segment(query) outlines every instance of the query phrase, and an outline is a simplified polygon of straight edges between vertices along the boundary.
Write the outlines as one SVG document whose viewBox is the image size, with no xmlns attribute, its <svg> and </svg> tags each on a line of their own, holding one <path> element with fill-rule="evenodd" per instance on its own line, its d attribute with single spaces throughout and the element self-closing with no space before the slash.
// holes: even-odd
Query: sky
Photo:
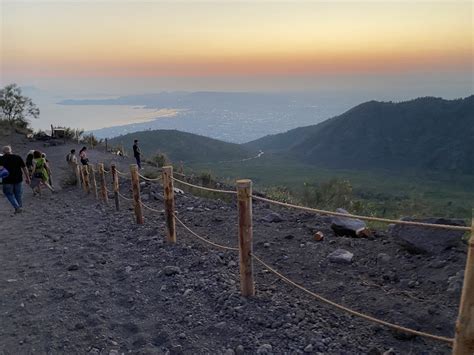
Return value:
<svg viewBox="0 0 474 355">
<path fill-rule="evenodd" d="M 11 82 L 79 95 L 140 93 L 164 90 L 244 90 L 248 91 L 335 90 L 342 88 L 366 90 L 415 88 L 422 94 L 438 94 L 449 98 L 473 93 L 473 2 L 456 0 L 444 1 L 256 1 L 119 1 L 41 1 L 1 0 L 1 72 L 0 83 L 4 85 Z"/>
</svg>

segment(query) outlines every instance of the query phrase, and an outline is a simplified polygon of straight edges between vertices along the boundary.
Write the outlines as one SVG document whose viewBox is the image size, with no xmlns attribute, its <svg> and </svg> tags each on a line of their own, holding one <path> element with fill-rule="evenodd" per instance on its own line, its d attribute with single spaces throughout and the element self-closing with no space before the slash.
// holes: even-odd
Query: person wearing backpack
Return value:
<svg viewBox="0 0 474 355">
<path fill-rule="evenodd" d="M 50 172 L 49 167 L 46 160 L 42 155 L 42 153 L 38 151 L 34 151 L 34 161 L 33 159 L 34 164 L 34 168 L 31 182 L 30 186 L 33 190 L 34 194 L 41 195 L 41 186 L 46 186 L 51 192 L 55 192 L 54 188 L 49 183 L 50 179 L 49 176 Z"/>
<path fill-rule="evenodd" d="M 22 184 L 24 176 L 26 183 L 30 183 L 30 178 L 24 162 L 20 156 L 13 154 L 11 146 L 6 146 L 2 149 L 4 155 L 0 157 L 0 169 L 6 169 L 9 175 L 2 178 L 3 188 L 3 193 L 14 208 L 16 213 L 22 212 L 22 201 L 23 189 Z"/>
</svg>

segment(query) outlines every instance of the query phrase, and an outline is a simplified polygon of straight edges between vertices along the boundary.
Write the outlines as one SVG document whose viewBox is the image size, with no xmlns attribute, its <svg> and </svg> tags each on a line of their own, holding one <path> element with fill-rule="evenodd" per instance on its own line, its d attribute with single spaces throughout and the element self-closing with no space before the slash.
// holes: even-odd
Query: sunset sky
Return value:
<svg viewBox="0 0 474 355">
<path fill-rule="evenodd" d="M 207 78 L 216 82 L 221 78 L 249 77 L 248 90 L 259 89 L 254 78 L 261 78 L 262 82 L 280 78 L 290 78 L 289 82 L 294 82 L 301 77 L 308 87 L 308 77 L 353 77 L 400 76 L 424 78 L 441 77 L 458 82 L 462 78 L 465 86 L 472 80 L 473 52 L 473 10 L 471 1 L 332 1 L 328 2 L 316 1 L 273 2 L 264 0 L 251 2 L 219 1 L 209 2 L 187 1 L 155 1 L 151 2 L 121 1 L 1 1 L 2 16 L 1 31 L 1 84 L 14 81 L 25 84 L 63 83 L 74 78 L 83 82 L 146 81 L 174 78 L 184 84 L 201 82 Z"/>
</svg>

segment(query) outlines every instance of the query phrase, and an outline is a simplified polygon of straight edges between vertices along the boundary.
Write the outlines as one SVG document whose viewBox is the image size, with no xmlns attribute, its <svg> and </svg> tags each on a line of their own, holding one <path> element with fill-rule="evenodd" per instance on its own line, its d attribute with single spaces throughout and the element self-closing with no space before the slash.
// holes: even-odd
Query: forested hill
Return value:
<svg viewBox="0 0 474 355">
<path fill-rule="evenodd" d="M 238 160 L 244 159 L 253 155 L 248 148 L 241 145 L 226 142 L 194 134 L 172 130 L 150 130 L 123 135 L 109 140 L 111 146 L 124 146 L 126 150 L 131 151 L 134 139 L 138 139 L 141 150 L 145 156 L 149 157 L 158 153 L 164 153 L 171 161 L 200 162 L 214 162 Z"/>
<path fill-rule="evenodd" d="M 446 100 L 439 98 L 427 97 L 399 103 L 370 101 L 357 106 L 342 114 L 317 125 L 299 128 L 280 134 L 269 136 L 247 143 L 246 147 L 288 156 L 292 158 L 306 163 L 333 168 L 367 169 L 378 168 L 394 170 L 405 169 L 433 170 L 474 174 L 474 95 L 462 99 Z"/>
</svg>

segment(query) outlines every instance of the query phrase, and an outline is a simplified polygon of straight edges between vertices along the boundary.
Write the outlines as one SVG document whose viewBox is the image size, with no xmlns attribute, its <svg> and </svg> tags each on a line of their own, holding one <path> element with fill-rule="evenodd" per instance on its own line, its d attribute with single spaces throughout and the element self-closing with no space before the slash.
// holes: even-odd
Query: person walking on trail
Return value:
<svg viewBox="0 0 474 355">
<path fill-rule="evenodd" d="M 139 169 L 141 169 L 141 151 L 139 146 L 138 145 L 138 140 L 134 140 L 133 151 L 134 156 Z"/>
<path fill-rule="evenodd" d="M 33 190 L 34 194 L 41 195 L 41 187 L 44 186 L 48 188 L 51 192 L 55 192 L 54 188 L 50 185 L 49 180 L 50 182 L 50 177 L 51 172 L 46 160 L 39 151 L 34 151 L 34 167 L 32 180 L 30 186 Z"/>
<path fill-rule="evenodd" d="M 89 160 L 87 156 L 87 147 L 84 146 L 79 152 L 79 156 L 81 164 L 85 166 L 87 166 L 89 162 Z"/>
<path fill-rule="evenodd" d="M 3 154 L 0 158 L 0 170 L 4 169 L 8 171 L 8 176 L 4 177 L 2 181 L 3 183 L 3 193 L 14 208 L 16 214 L 22 212 L 22 201 L 23 189 L 22 185 L 24 177 L 26 183 L 30 184 L 30 177 L 25 163 L 21 157 L 12 153 L 12 149 L 11 146 L 6 146 L 2 148 Z"/>
<path fill-rule="evenodd" d="M 74 149 L 72 149 L 68 155 L 67 153 L 66 160 L 68 164 L 71 168 L 75 168 L 75 164 L 76 165 L 78 161 L 76 155 L 75 156 L 76 150 Z"/>
<path fill-rule="evenodd" d="M 26 162 L 26 166 L 28 170 L 30 178 L 31 178 L 33 171 L 33 156 L 34 150 L 30 150 L 28 154 L 27 153 Z"/>
</svg>

